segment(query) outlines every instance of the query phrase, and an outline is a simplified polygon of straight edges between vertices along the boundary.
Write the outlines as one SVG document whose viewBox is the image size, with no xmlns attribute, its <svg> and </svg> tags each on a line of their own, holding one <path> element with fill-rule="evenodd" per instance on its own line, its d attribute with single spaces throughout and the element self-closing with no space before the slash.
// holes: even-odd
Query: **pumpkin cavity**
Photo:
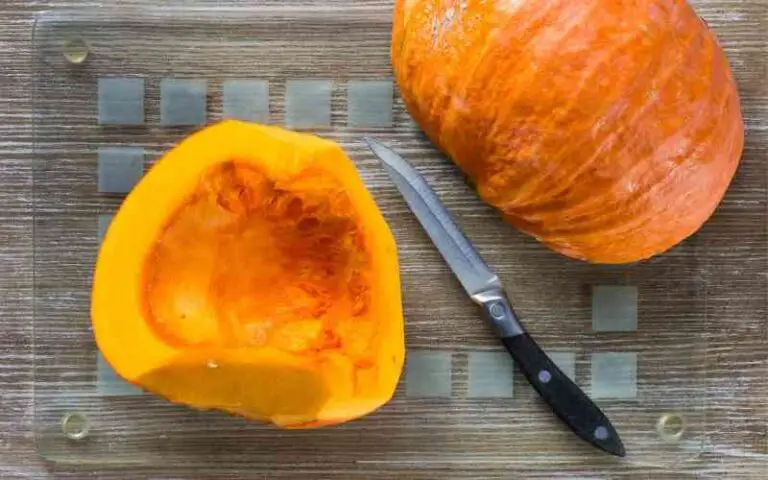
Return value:
<svg viewBox="0 0 768 480">
<path fill-rule="evenodd" d="M 219 163 L 204 171 L 184 202 L 170 216 L 147 257 L 144 269 L 144 300 L 146 319 L 158 337 L 168 344 L 178 347 L 218 346 L 229 347 L 252 347 L 269 346 L 290 352 L 311 354 L 337 348 L 354 357 L 363 356 L 375 330 L 367 327 L 370 302 L 369 253 L 358 216 L 342 185 L 321 172 L 308 169 L 291 179 L 273 180 L 254 165 L 236 160 Z"/>
</svg>

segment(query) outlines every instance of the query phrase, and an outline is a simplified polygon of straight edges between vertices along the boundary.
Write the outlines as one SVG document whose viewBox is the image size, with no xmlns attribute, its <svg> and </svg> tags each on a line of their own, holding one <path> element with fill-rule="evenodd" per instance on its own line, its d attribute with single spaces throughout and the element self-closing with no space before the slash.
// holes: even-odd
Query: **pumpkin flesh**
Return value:
<svg viewBox="0 0 768 480">
<path fill-rule="evenodd" d="M 204 176 L 185 204 L 180 207 L 160 236 L 146 260 L 146 314 L 156 332 L 170 344 L 181 346 L 274 347 L 291 352 L 307 352 L 338 348 L 366 363 L 366 349 L 354 351 L 369 342 L 373 331 L 365 328 L 371 287 L 366 277 L 370 264 L 356 216 L 343 189 L 320 174 L 305 173 L 279 188 L 256 169 L 244 163 L 233 161 L 218 164 Z M 353 339 L 340 336 L 347 332 L 337 323 L 354 322 L 359 328 Z"/>
<path fill-rule="evenodd" d="M 309 427 L 343 422 L 370 412 L 390 399 L 398 380 L 404 354 L 397 257 L 392 235 L 348 158 L 331 142 L 279 129 L 230 121 L 215 125 L 192 136 L 159 161 L 124 201 L 105 237 L 95 274 L 92 313 L 97 341 L 106 359 L 123 378 L 170 400 L 198 408 L 218 409 L 289 427 Z"/>
</svg>

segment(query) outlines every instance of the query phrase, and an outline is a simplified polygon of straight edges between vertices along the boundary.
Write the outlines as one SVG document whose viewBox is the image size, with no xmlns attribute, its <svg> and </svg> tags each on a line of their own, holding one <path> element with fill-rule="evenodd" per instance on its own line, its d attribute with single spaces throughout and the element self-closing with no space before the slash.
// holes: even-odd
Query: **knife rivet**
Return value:
<svg viewBox="0 0 768 480">
<path fill-rule="evenodd" d="M 541 383 L 548 383 L 551 379 L 551 373 L 547 370 L 541 370 L 538 374 L 538 378 Z"/>
<path fill-rule="evenodd" d="M 489 308 L 490 313 L 493 318 L 499 320 L 504 318 L 505 314 L 505 309 L 501 303 L 492 303 Z"/>
<path fill-rule="evenodd" d="M 603 426 L 598 426 L 595 430 L 594 435 L 596 439 L 601 440 L 605 440 L 608 438 L 609 434 L 607 429 Z"/>
</svg>

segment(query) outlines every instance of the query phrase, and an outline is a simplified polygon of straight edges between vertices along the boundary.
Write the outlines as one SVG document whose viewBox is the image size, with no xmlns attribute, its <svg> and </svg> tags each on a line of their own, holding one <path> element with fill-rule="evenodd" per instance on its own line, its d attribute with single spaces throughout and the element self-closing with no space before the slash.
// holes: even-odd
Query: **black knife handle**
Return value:
<svg viewBox="0 0 768 480">
<path fill-rule="evenodd" d="M 606 416 L 584 392 L 560 370 L 525 330 L 501 288 L 492 288 L 473 295 L 473 300 L 481 306 L 485 317 L 518 365 L 521 371 L 529 382 L 558 417 L 579 437 L 600 449 L 618 456 L 625 456 L 625 450 L 618 434 Z"/>
<path fill-rule="evenodd" d="M 531 337 L 527 332 L 518 335 L 502 338 L 503 344 L 518 364 L 522 373 L 553 411 L 576 435 L 606 452 L 622 457 L 625 455 L 625 450 L 617 432 L 603 412 L 597 406 L 579 387 L 562 372 Z"/>
</svg>

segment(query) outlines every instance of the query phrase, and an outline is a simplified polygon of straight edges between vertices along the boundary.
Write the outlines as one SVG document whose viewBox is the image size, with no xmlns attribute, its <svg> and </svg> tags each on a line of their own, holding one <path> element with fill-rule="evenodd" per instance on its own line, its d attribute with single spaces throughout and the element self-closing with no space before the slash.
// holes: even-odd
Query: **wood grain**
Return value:
<svg viewBox="0 0 768 480">
<path fill-rule="evenodd" d="M 766 316 L 768 312 L 768 232 L 766 228 L 768 125 L 767 53 L 768 7 L 763 0 L 698 0 L 693 4 L 720 36 L 739 82 L 748 134 L 743 164 L 721 208 L 699 234 L 660 259 L 636 268 L 604 269 L 566 261 L 494 219 L 493 212 L 478 203 L 455 169 L 426 144 L 398 103 L 395 127 L 378 133 L 420 167 L 488 261 L 499 270 L 513 300 L 545 347 L 563 351 L 578 345 L 577 368 L 588 385 L 590 352 L 634 349 L 643 359 L 637 374 L 646 385 L 666 388 L 646 390 L 640 402 L 612 402 L 610 411 L 643 453 L 665 461 L 666 467 L 649 469 L 636 462 L 610 460 L 573 441 L 545 417 L 547 413 L 522 382 L 517 384 L 514 408 L 497 401 L 480 402 L 465 400 L 467 350 L 496 348 L 482 324 L 465 320 L 477 315 L 369 153 L 353 142 L 359 132 L 343 127 L 343 116 L 335 114 L 332 129 L 324 133 L 345 145 L 386 214 L 401 246 L 409 348 L 445 348 L 454 352 L 454 398 L 439 401 L 407 399 L 401 394 L 379 414 L 339 429 L 297 434 L 268 431 L 227 417 L 167 408 L 163 401 L 132 398 L 54 397 L 57 390 L 91 389 L 94 348 L 86 323 L 90 269 L 97 246 L 95 215 L 115 210 L 121 198 L 95 193 L 93 145 L 138 143 L 159 153 L 185 132 L 151 127 L 129 132 L 95 126 L 93 73 L 151 73 L 148 88 L 148 122 L 156 125 L 160 60 L 172 49 L 166 71 L 208 77 L 215 93 L 222 77 L 258 71 L 235 60 L 223 46 L 235 43 L 251 52 L 251 39 L 241 31 L 202 23 L 192 32 L 166 24 L 166 43 L 153 41 L 159 34 L 148 30 L 140 52 L 117 65 L 95 57 L 90 72 L 76 74 L 66 83 L 56 78 L 61 69 L 40 72 L 30 41 L 33 14 L 43 9 L 89 5 L 85 2 L 6 0 L 0 7 L 0 150 L 0 316 L 5 324 L 0 339 L 0 478 L 279 478 L 559 478 L 583 476 L 605 478 L 765 478 L 767 466 L 768 374 Z M 249 32 L 272 42 L 259 59 L 258 72 L 269 72 L 277 123 L 282 119 L 281 78 L 311 73 L 332 78 L 387 75 L 383 19 L 390 1 L 304 1 L 257 3 L 345 9 L 353 27 L 345 35 L 331 16 L 326 23 L 307 18 L 303 35 L 321 42 L 328 55 L 311 55 L 294 40 L 263 21 Z M 33 364 L 38 363 L 38 420 L 55 401 L 96 409 L 112 443 L 93 442 L 98 464 L 82 467 L 54 465 L 35 455 Z M 640 286 L 641 334 L 596 336 L 589 332 L 589 285 L 598 282 L 630 283 Z M 659 447 L 645 433 L 662 409 L 691 406 L 692 437 L 706 444 Z M 108 469 L 109 457 L 122 455 L 132 450 L 141 466 Z M 252 0 L 165 2 L 170 5 L 251 6 Z M 158 2 L 135 0 L 120 3 L 121 7 L 144 7 Z M 215 119 L 221 100 L 213 93 L 208 102 Z M 334 112 L 343 108 L 343 95 L 334 94 Z M 173 27 L 184 42 L 171 44 Z M 119 50 L 119 39 L 100 44 Z M 39 329 L 33 333 L 33 304 Z M 680 455 L 680 448 L 691 448 L 692 455 Z"/>
</svg>

